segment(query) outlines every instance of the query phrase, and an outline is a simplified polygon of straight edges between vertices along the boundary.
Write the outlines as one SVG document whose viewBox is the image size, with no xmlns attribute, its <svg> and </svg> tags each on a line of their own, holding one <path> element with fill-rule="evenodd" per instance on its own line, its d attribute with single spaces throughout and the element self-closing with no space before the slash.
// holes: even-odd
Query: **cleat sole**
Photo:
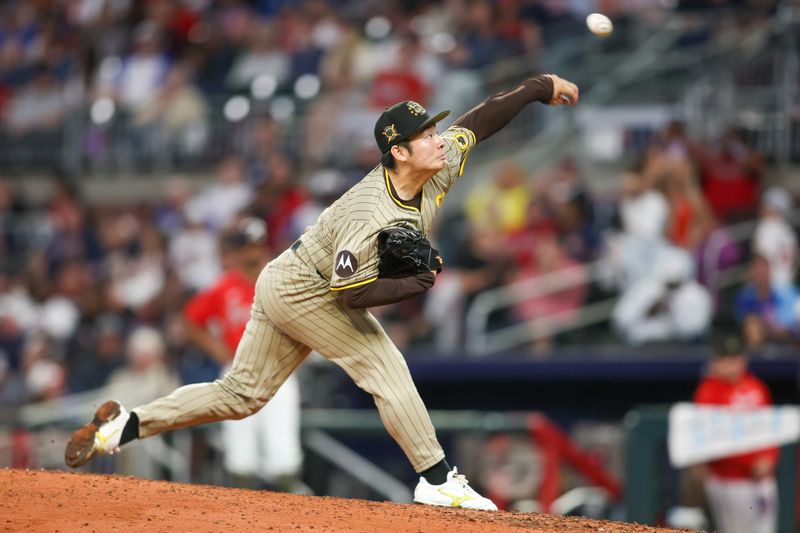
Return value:
<svg viewBox="0 0 800 533">
<path fill-rule="evenodd" d="M 93 420 L 82 427 L 73 432 L 65 449 L 65 463 L 72 468 L 77 468 L 86 464 L 95 454 L 95 434 L 98 430 L 100 426 L 116 418 L 120 413 L 121 409 L 120 404 L 115 401 L 108 401 L 99 407 L 96 412 Z"/>
</svg>

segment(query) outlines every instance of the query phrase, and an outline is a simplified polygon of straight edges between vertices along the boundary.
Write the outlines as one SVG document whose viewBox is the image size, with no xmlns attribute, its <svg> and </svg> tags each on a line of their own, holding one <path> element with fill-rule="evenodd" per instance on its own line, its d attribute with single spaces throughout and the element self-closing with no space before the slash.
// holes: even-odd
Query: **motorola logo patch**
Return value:
<svg viewBox="0 0 800 533">
<path fill-rule="evenodd" d="M 354 255 L 350 252 L 346 250 L 343 250 L 337 254 L 334 269 L 336 274 L 341 278 L 347 278 L 355 274 L 358 268 L 358 263 Z"/>
</svg>

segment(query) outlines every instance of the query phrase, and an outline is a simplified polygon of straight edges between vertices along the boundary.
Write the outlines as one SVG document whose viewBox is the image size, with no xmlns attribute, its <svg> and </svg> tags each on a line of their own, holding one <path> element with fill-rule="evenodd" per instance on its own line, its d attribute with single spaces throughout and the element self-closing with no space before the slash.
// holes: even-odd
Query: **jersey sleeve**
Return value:
<svg viewBox="0 0 800 533">
<path fill-rule="evenodd" d="M 336 291 L 361 286 L 374 281 L 378 278 L 377 230 L 367 222 L 359 221 L 345 225 L 335 240 L 334 247 L 333 267 L 330 284 L 331 290 Z"/>
<path fill-rule="evenodd" d="M 218 303 L 218 292 L 212 289 L 195 294 L 185 305 L 183 309 L 183 317 L 189 322 L 200 327 L 204 327 L 210 320 L 216 316 L 218 311 L 221 307 Z"/>
<path fill-rule="evenodd" d="M 448 188 L 462 175 L 468 156 L 477 143 L 476 138 L 473 132 L 466 128 L 453 126 L 443 132 L 441 136 L 445 144 L 445 151 L 446 165 L 445 172 L 441 173 L 446 181 L 443 185 Z"/>
</svg>

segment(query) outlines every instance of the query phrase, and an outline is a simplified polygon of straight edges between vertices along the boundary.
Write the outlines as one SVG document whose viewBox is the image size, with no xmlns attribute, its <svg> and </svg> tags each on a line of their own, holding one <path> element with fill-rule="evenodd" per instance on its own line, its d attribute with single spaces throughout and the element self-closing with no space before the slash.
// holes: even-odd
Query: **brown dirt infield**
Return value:
<svg viewBox="0 0 800 533">
<path fill-rule="evenodd" d="M 525 513 L 500 512 L 496 513 L 325 497 L 318 497 L 144 480 L 136 478 L 38 470 L 4 470 L 0 471 L 0 531 L 50 532 L 67 533 L 77 531 L 103 533 L 111 531 L 146 532 L 311 531 L 315 533 L 346 532 L 438 533 L 443 531 L 484 533 L 524 531 L 530 533 L 575 532 L 666 533 L 670 530 L 639 525 Z"/>
</svg>

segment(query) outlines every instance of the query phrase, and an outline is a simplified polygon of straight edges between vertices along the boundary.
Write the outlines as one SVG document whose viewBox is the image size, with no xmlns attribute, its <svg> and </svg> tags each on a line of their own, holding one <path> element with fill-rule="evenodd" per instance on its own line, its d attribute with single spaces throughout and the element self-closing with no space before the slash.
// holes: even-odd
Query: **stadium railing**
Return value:
<svg viewBox="0 0 800 533">
<path fill-rule="evenodd" d="M 800 124 L 791 110 L 797 105 L 796 97 L 800 78 L 800 56 L 798 52 L 798 28 L 800 24 L 800 7 L 783 2 L 769 22 L 760 32 L 744 36 L 732 54 L 721 56 L 719 61 L 704 64 L 702 69 L 696 69 L 696 76 L 685 86 L 683 102 L 684 114 L 690 131 L 701 138 L 713 138 L 720 135 L 728 126 L 735 126 L 743 131 L 748 142 L 780 168 L 800 160 Z"/>
<path fill-rule="evenodd" d="M 711 38 L 692 44 L 683 42 L 683 38 L 696 26 L 698 16 L 711 33 L 722 30 L 729 19 L 722 15 L 743 16 L 745 12 L 717 9 L 705 14 L 672 14 L 654 26 L 623 53 L 603 51 L 602 43 L 587 41 L 595 49 L 571 48 L 572 55 L 555 55 L 554 63 L 545 67 L 579 83 L 582 90 L 580 107 L 567 113 L 548 110 L 548 120 L 542 131 L 521 144 L 512 144 L 512 151 L 501 149 L 475 157 L 468 180 L 473 182 L 490 173 L 489 164 L 499 155 L 517 162 L 524 168 L 545 169 L 567 156 L 575 158 L 581 168 L 590 169 L 593 183 L 617 175 L 629 154 L 611 164 L 610 176 L 604 176 L 602 161 L 591 160 L 582 141 L 581 113 L 591 108 L 606 109 L 616 107 L 659 106 L 676 118 L 685 119 L 692 134 L 707 135 L 720 133 L 730 123 L 747 126 L 749 120 L 756 120 L 762 127 L 749 130 L 748 136 L 770 161 L 786 162 L 789 150 L 796 161 L 800 156 L 800 122 L 791 119 L 790 109 L 797 104 L 792 100 L 800 83 L 796 45 L 800 7 L 785 4 L 762 24 L 737 40 L 718 43 Z M 735 86 L 736 77 L 766 67 L 775 86 L 760 86 L 752 90 Z M 768 101 L 771 105 L 766 111 L 753 105 L 752 99 Z M 455 198 L 466 194 L 463 188 L 453 192 Z"/>
<path fill-rule="evenodd" d="M 602 259 L 585 265 L 587 278 L 579 280 L 563 272 L 554 272 L 532 279 L 515 282 L 479 293 L 466 310 L 466 345 L 468 353 L 473 356 L 480 356 L 515 348 L 554 334 L 577 330 L 608 321 L 617 300 L 616 296 L 589 302 L 581 307 L 576 319 L 558 321 L 559 315 L 533 319 L 494 329 L 490 328 L 490 316 L 497 311 L 506 310 L 532 299 L 576 288 L 579 284 L 594 283 L 605 278 L 607 270 Z M 752 220 L 717 228 L 708 236 L 701 260 L 706 286 L 714 296 L 720 291 L 743 282 L 747 271 L 747 265 L 742 261 L 736 264 L 722 264 L 721 260 L 724 248 L 733 243 L 743 248 L 752 237 L 758 221 Z M 794 210 L 790 218 L 795 228 L 800 227 L 800 210 Z M 548 328 L 535 328 L 537 320 L 548 320 Z"/>
<path fill-rule="evenodd" d="M 445 411 L 431 410 L 431 418 L 439 433 L 492 435 L 514 433 L 528 435 L 531 445 L 540 449 L 545 459 L 540 486 L 530 498 L 535 498 L 544 512 L 573 509 L 579 502 L 600 498 L 607 502 L 618 501 L 622 495 L 622 486 L 594 457 L 579 449 L 566 433 L 541 413 L 473 411 Z M 306 451 L 316 455 L 381 498 L 400 503 L 411 502 L 411 492 L 405 484 L 334 437 L 388 437 L 377 412 L 373 410 L 305 408 L 302 415 L 303 444 Z M 13 414 L 14 426 L 0 425 L 0 467 L 63 469 L 63 445 L 72 429 L 94 406 L 84 401 L 97 395 L 93 392 L 89 395 L 25 406 Z M 203 473 L 192 472 L 199 467 L 192 464 L 192 449 L 206 446 L 221 452 L 213 424 L 190 430 L 182 430 L 130 444 L 145 454 L 138 459 L 152 462 L 143 477 L 162 478 L 180 482 L 198 482 L 228 485 L 231 480 L 223 471 L 220 453 L 211 457 L 206 454 L 199 468 Z M 563 462 L 569 464 L 586 479 L 588 485 L 602 490 L 601 496 L 595 491 L 580 491 L 561 494 L 560 468 Z M 96 473 L 119 473 L 142 476 L 142 470 L 120 470 L 125 454 L 99 457 L 81 470 Z"/>
</svg>

